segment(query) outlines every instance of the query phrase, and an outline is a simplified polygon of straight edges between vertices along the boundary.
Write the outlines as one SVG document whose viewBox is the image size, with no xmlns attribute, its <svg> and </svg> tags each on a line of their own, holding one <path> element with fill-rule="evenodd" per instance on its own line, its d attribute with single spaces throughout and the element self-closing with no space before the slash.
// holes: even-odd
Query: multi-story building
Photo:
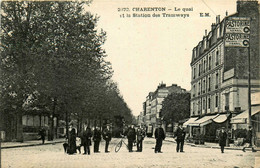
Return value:
<svg viewBox="0 0 260 168">
<path fill-rule="evenodd" d="M 248 109 L 248 54 L 250 51 L 251 85 L 251 91 L 252 93 L 260 90 L 260 80 L 259 36 L 259 5 L 257 1 L 237 0 L 237 13 L 230 15 L 226 14 L 225 18 L 220 22 L 220 16 L 216 16 L 216 23 L 212 23 L 210 32 L 205 31 L 203 38 L 193 50 L 192 53 L 192 60 L 190 65 L 192 70 L 191 89 L 191 118 L 187 125 L 201 128 L 200 132 L 204 134 L 208 130 L 212 129 L 206 126 L 214 121 L 215 123 L 230 127 L 228 123 L 228 118 L 234 116 L 228 114 L 235 114 Z M 227 22 L 232 19 L 239 19 L 249 18 L 250 32 L 250 38 L 249 43 L 250 47 L 232 47 L 225 45 L 225 40 L 228 35 L 226 32 L 227 28 Z M 198 118 L 198 120 L 193 121 Z"/>
<path fill-rule="evenodd" d="M 169 94 L 174 93 L 182 93 L 187 91 L 176 84 L 172 84 L 171 86 L 166 86 L 166 84 L 162 83 L 160 83 L 155 92 L 150 92 L 146 98 L 145 105 L 144 104 L 145 110 L 145 116 L 144 114 L 145 120 L 145 124 L 148 128 L 150 134 L 152 134 L 157 122 L 161 120 L 161 115 L 162 103 L 163 101 Z"/>
</svg>

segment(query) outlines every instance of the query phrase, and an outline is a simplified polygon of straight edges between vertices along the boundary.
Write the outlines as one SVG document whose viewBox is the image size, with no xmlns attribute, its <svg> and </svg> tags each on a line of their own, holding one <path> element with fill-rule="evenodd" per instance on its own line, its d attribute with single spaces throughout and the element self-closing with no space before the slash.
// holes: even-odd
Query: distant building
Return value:
<svg viewBox="0 0 260 168">
<path fill-rule="evenodd" d="M 253 1 L 237 0 L 237 13 L 227 16 L 221 21 L 219 14 L 216 18 L 216 23 L 211 24 L 211 29 L 209 33 L 205 32 L 202 40 L 194 48 L 192 52 L 192 60 L 190 65 L 192 70 L 191 89 L 191 119 L 185 124 L 192 127 L 196 127 L 200 129 L 200 133 L 210 137 L 216 134 L 216 127 L 224 126 L 230 128 L 229 118 L 248 109 L 248 47 L 225 47 L 226 23 L 229 19 L 234 18 L 238 19 L 244 17 L 251 18 L 250 27 L 250 55 L 251 59 L 250 63 L 251 71 L 251 89 L 252 93 L 256 92 L 260 90 L 260 80 L 259 34 L 259 5 L 257 1 Z M 195 133 L 190 130 L 191 134 Z M 214 126 L 211 125 L 212 121 Z"/>
<path fill-rule="evenodd" d="M 145 113 L 144 118 L 144 122 L 148 129 L 148 135 L 152 136 L 153 134 L 154 129 L 158 121 L 161 121 L 161 115 L 162 103 L 163 101 L 169 94 L 174 93 L 182 93 L 187 91 L 176 84 L 172 84 L 171 86 L 166 86 L 166 84 L 162 83 L 161 83 L 154 92 L 150 92 L 146 98 L 146 100 L 143 105 Z"/>
</svg>

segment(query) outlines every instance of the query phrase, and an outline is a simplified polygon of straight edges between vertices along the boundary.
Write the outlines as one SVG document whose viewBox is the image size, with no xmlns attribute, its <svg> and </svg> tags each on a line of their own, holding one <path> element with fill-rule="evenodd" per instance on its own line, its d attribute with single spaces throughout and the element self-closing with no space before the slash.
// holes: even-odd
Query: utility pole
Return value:
<svg viewBox="0 0 260 168">
<path fill-rule="evenodd" d="M 248 52 L 248 126 L 252 126 L 251 119 L 251 77 L 250 70 L 251 72 L 250 61 L 250 45 L 249 43 Z"/>
</svg>

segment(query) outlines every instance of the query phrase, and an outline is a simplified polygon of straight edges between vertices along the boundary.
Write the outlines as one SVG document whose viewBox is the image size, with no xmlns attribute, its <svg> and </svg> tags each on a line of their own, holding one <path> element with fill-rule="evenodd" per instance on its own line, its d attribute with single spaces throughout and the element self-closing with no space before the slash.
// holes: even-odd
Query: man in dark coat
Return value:
<svg viewBox="0 0 260 168">
<path fill-rule="evenodd" d="M 142 152 L 142 145 L 145 135 L 145 133 L 143 129 L 142 128 L 138 128 L 137 133 L 137 152 Z"/>
<path fill-rule="evenodd" d="M 219 145 L 221 148 L 221 152 L 224 153 L 224 147 L 226 146 L 227 134 L 224 127 L 222 127 L 220 132 L 219 135 Z"/>
<path fill-rule="evenodd" d="M 88 126 L 85 131 L 84 130 L 83 135 L 81 141 L 81 145 L 83 145 L 84 149 L 84 153 L 82 154 L 86 154 L 90 155 L 91 138 L 92 136 L 91 130 Z"/>
<path fill-rule="evenodd" d="M 181 151 L 179 152 L 185 152 L 183 151 L 184 141 L 186 133 L 182 125 L 182 123 L 180 123 L 179 122 L 178 127 L 175 133 L 174 137 L 176 137 L 177 147 L 176 145 L 176 150 L 177 152 Z"/>
<path fill-rule="evenodd" d="M 136 134 L 135 130 L 134 125 L 131 125 L 131 126 L 128 131 L 127 134 L 128 142 L 128 146 L 129 152 L 133 152 L 132 147 L 133 149 L 133 144 L 136 139 Z"/>
<path fill-rule="evenodd" d="M 101 132 L 99 127 L 96 127 L 93 134 L 94 148 L 94 153 L 99 153 L 99 146 L 101 139 Z"/>
<path fill-rule="evenodd" d="M 246 143 L 250 145 L 248 146 L 243 147 L 242 151 L 245 152 L 245 149 L 248 148 L 252 148 L 252 152 L 256 152 L 256 150 L 254 149 L 252 144 L 253 132 L 252 126 L 249 126 L 249 128 L 247 132 Z"/>
<path fill-rule="evenodd" d="M 155 131 L 155 138 L 156 140 L 155 153 L 159 152 L 157 153 L 162 153 L 161 149 L 163 140 L 165 139 L 165 133 L 162 127 L 160 126 L 163 124 L 159 123 L 158 122 L 158 126 Z"/>
<path fill-rule="evenodd" d="M 104 129 L 103 134 L 103 138 L 105 141 L 106 142 L 105 147 L 105 152 L 108 153 L 109 153 L 108 148 L 110 140 L 111 142 L 112 134 L 110 128 L 110 127 L 108 124 L 107 127 Z"/>
<path fill-rule="evenodd" d="M 46 132 L 44 128 L 42 128 L 39 132 L 40 138 L 41 136 L 42 144 L 44 144 L 45 140 Z"/>
</svg>

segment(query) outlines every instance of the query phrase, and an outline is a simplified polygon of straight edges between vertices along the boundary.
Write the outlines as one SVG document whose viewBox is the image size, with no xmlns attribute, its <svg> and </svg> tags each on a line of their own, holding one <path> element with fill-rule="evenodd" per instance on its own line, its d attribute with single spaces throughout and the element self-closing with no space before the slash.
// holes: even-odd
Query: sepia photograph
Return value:
<svg viewBox="0 0 260 168">
<path fill-rule="evenodd" d="M 256 0 L 109 0 L 2 0 L 0 22 L 1 27 L 0 36 L 0 168 L 164 168 L 260 168 L 260 17 L 260 2 Z"/>
</svg>

